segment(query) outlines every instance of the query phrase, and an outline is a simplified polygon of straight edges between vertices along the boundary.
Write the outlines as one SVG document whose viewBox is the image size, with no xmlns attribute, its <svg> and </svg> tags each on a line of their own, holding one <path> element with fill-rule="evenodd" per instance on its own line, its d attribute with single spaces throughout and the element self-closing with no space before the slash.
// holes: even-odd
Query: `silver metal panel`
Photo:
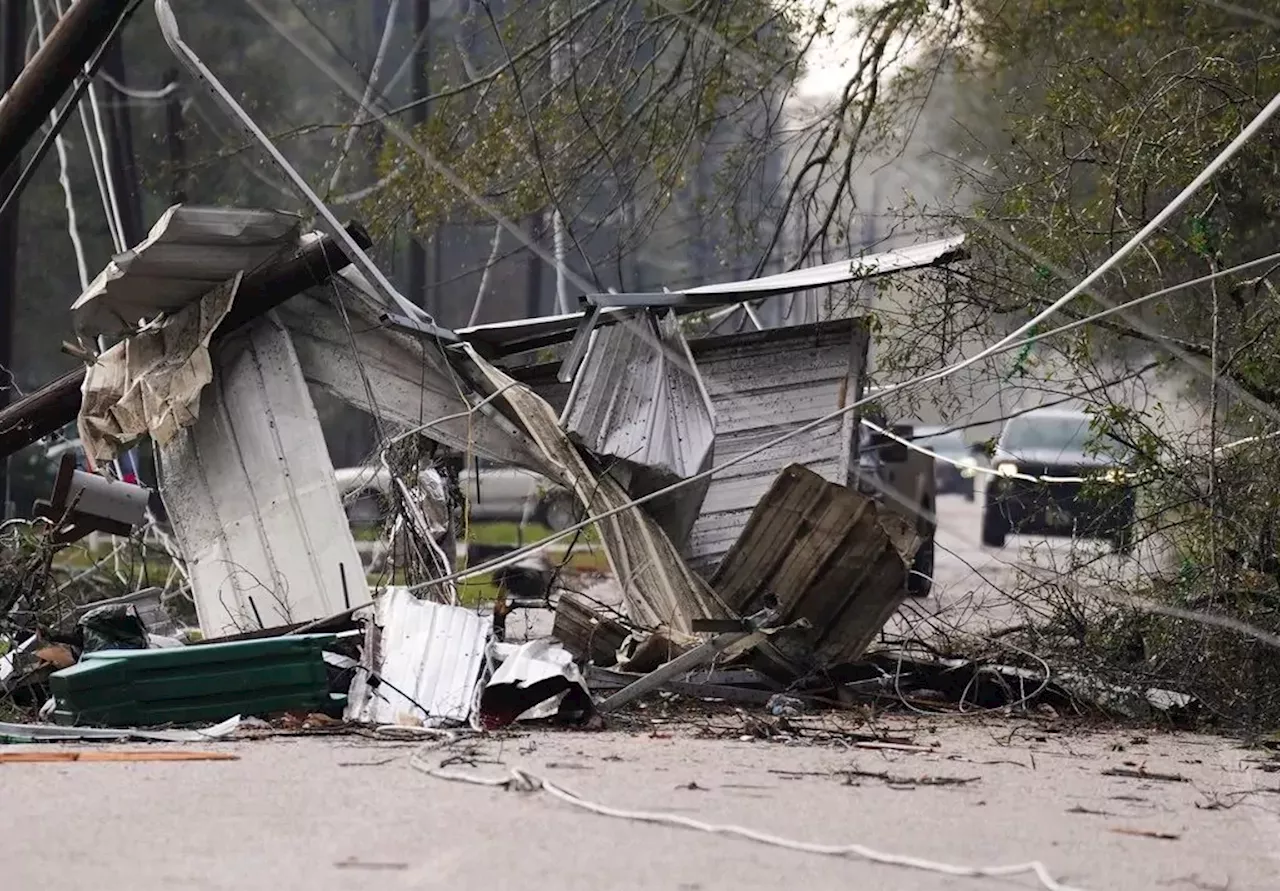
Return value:
<svg viewBox="0 0 1280 891">
<path fill-rule="evenodd" d="M 716 424 L 715 464 L 724 465 L 785 433 L 823 417 L 854 400 L 869 341 L 865 324 L 856 318 L 691 341 L 690 348 L 711 398 Z M 837 484 L 847 484 L 850 474 L 855 420 L 851 413 L 732 466 L 713 477 L 684 552 L 694 570 L 709 578 L 744 528 L 753 510 L 785 465 L 798 464 Z"/>
<path fill-rule="evenodd" d="M 701 473 L 710 466 L 715 440 L 715 423 L 709 397 L 673 313 L 660 321 L 641 311 L 625 322 L 595 332 L 589 352 L 576 378 L 561 419 L 567 433 L 594 454 L 603 458 L 633 497 L 640 497 Z M 709 485 L 702 480 L 643 506 L 674 542 L 680 545 L 689 534 Z"/>
<path fill-rule="evenodd" d="M 379 322 L 381 307 L 374 298 L 340 278 L 293 298 L 275 311 L 290 333 L 306 380 L 352 405 L 405 429 L 427 425 L 426 435 L 465 453 L 546 473 L 545 466 L 530 439 L 489 405 L 467 417 L 468 406 L 478 404 L 482 399 L 448 362 L 440 345 L 430 338 L 421 338 L 390 330 Z"/>
<path fill-rule="evenodd" d="M 346 719 L 377 724 L 420 725 L 440 722 L 466 723 L 476 700 L 491 621 L 471 609 L 418 600 L 404 588 L 391 588 L 378 597 L 365 650 L 367 658 L 375 658 L 377 675 L 387 682 L 371 687 L 367 672 L 358 671 L 349 692 Z"/>
<path fill-rule="evenodd" d="M 586 297 L 589 303 L 603 307 L 696 305 L 701 307 L 831 286 L 950 262 L 963 256 L 964 235 L 874 254 L 864 255 L 832 263 L 752 279 L 703 285 L 674 292 L 638 294 L 593 294 Z"/>
<path fill-rule="evenodd" d="M 622 306 L 671 306 L 678 312 L 697 311 L 706 307 L 805 291 L 953 262 L 965 256 L 964 239 L 962 235 L 780 274 L 741 281 L 716 283 L 678 291 L 641 294 L 596 294 L 585 298 L 590 303 L 604 308 L 596 327 L 615 324 L 621 316 Z M 567 341 L 572 337 L 584 315 L 582 312 L 486 324 L 457 329 L 458 336 L 476 345 L 489 355 L 516 353 Z M 802 311 L 786 314 L 788 323 L 816 320 L 817 302 L 811 298 L 797 299 Z"/>
<path fill-rule="evenodd" d="M 179 309 L 240 272 L 248 272 L 299 246 L 300 217 L 282 211 L 173 205 L 161 216 L 142 243 L 114 257 L 72 306 L 72 319 L 76 330 L 85 335 L 116 335 L 132 329 L 141 320 Z"/>
<path fill-rule="evenodd" d="M 287 330 L 270 314 L 220 343 L 214 351 L 214 382 L 203 391 L 199 420 L 161 449 L 162 494 L 188 567 L 201 630 L 210 637 L 310 620 L 335 614 L 347 608 L 343 578 L 352 607 L 371 599 L 362 566 L 340 502 L 336 480 L 318 419 Z"/>
</svg>

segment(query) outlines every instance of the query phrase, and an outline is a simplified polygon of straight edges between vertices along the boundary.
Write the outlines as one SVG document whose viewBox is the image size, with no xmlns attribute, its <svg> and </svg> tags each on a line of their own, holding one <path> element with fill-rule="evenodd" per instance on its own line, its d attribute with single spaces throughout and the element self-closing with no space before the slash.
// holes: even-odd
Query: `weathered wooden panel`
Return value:
<svg viewBox="0 0 1280 891">
<path fill-rule="evenodd" d="M 859 658 L 905 597 L 909 563 L 920 540 L 897 514 L 881 513 L 874 501 L 849 488 L 827 480 L 805 467 L 791 464 L 784 469 L 752 513 L 740 537 L 725 557 L 711 583 L 729 608 L 744 616 L 763 608 L 770 596 L 775 598 L 786 622 L 806 619 L 813 625 L 819 662 L 834 665 Z"/>
</svg>

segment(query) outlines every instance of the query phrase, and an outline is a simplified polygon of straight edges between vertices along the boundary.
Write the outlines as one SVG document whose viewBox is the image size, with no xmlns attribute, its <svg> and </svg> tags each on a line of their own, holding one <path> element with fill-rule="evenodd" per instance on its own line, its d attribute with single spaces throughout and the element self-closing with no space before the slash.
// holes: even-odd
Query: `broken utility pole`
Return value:
<svg viewBox="0 0 1280 891">
<path fill-rule="evenodd" d="M 330 276 L 351 263 L 342 246 L 330 236 L 326 235 L 306 247 L 295 257 L 246 275 L 237 294 L 236 301 L 213 335 L 214 343 L 247 322 L 263 315 L 302 291 L 328 280 Z M 85 369 L 81 366 L 0 412 L 0 457 L 7 456 L 74 421 L 80 409 Z M 373 241 L 359 222 L 350 222 L 345 230 L 360 247 L 369 248 Z"/>
<path fill-rule="evenodd" d="M 171 68 L 165 71 L 163 89 L 173 88 L 165 98 L 166 142 L 170 169 L 170 188 L 169 192 L 171 204 L 183 204 L 187 202 L 187 188 L 188 174 L 184 141 L 183 96 L 179 69 Z"/>
<path fill-rule="evenodd" d="M 12 370 L 15 336 L 19 207 L 16 201 L 0 212 L 0 412 L 8 405 L 15 390 L 16 380 Z M 25 36 L 23 0 L 3 0 L 0 12 L 0 84 L 6 91 L 17 80 L 23 68 Z M 6 455 L 0 462 L 0 522 L 8 518 L 10 501 L 9 462 Z M 16 166 L 11 170 L 0 167 L 0 194 L 8 194 L 16 182 Z"/>
<path fill-rule="evenodd" d="M 102 46 L 119 20 L 133 4 L 133 0 L 77 0 L 49 33 L 48 38 L 35 54 L 0 102 L 0 171 L 5 171 L 17 160 L 27 142 L 39 132 L 60 98 L 81 74 L 85 66 Z M 6 10 L 21 0 L 5 0 Z"/>
</svg>

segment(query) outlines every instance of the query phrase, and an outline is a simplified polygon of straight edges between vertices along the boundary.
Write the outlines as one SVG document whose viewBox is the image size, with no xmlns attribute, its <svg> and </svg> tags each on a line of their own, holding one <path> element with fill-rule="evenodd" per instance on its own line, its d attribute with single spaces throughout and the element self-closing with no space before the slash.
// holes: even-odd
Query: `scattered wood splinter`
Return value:
<svg viewBox="0 0 1280 891">
<path fill-rule="evenodd" d="M 1159 840 L 1178 840 L 1181 838 L 1180 834 L 1176 833 L 1120 827 L 1114 827 L 1109 830 L 1115 833 Z"/>
<path fill-rule="evenodd" d="M 1184 776 L 1177 774 L 1165 773 L 1148 771 L 1144 768 L 1133 769 L 1129 768 L 1109 768 L 1102 772 L 1104 776 L 1120 777 L 1158 781 L 1184 783 L 1189 781 Z"/>
<path fill-rule="evenodd" d="M 911 777 L 896 776 L 883 772 L 856 770 L 845 770 L 839 772 L 845 775 L 845 785 L 853 785 L 855 778 L 878 779 L 892 786 L 955 786 L 966 785 L 978 781 L 980 777 L 945 777 L 933 776 Z"/>
<path fill-rule="evenodd" d="M 239 760 L 240 755 L 205 751 L 160 750 L 154 751 L 86 751 L 34 751 L 0 752 L 0 763 L 61 763 L 81 761 L 86 762 L 131 762 L 224 761 Z"/>
</svg>

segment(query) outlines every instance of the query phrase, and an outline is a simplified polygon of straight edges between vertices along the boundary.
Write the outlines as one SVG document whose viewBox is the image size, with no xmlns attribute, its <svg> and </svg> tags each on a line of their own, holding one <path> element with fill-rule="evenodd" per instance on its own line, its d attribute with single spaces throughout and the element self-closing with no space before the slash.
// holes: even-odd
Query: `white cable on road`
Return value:
<svg viewBox="0 0 1280 891">
<path fill-rule="evenodd" d="M 549 780 L 518 767 L 510 768 L 507 776 L 488 777 L 447 770 L 423 762 L 422 754 L 437 747 L 429 745 L 416 750 L 410 761 L 412 768 L 434 778 L 492 788 L 501 788 L 527 792 L 543 792 L 568 805 L 601 816 L 628 821 L 655 824 L 738 838 L 794 852 L 855 859 L 953 877 L 982 878 L 1000 878 L 1032 874 L 1046 891 L 1084 891 L 1079 888 L 1063 884 L 1055 879 L 1044 864 L 1038 861 L 996 866 L 976 866 L 958 865 L 907 855 L 884 852 L 859 844 L 830 845 L 794 840 L 738 825 L 710 823 L 678 814 L 617 808 L 589 800 L 558 786 Z"/>
</svg>

